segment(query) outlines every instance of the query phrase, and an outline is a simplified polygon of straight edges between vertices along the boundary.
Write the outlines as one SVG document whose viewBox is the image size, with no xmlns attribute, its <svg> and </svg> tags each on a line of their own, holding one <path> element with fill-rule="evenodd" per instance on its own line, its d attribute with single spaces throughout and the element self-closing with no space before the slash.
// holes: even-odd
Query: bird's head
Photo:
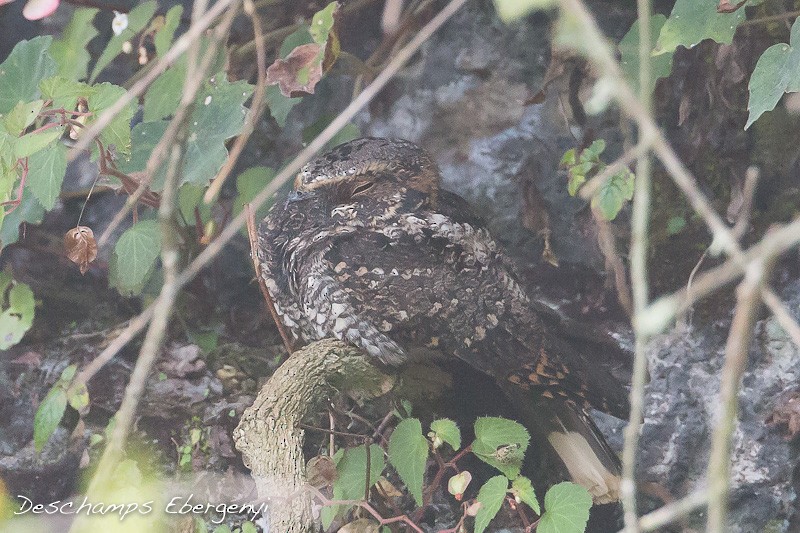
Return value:
<svg viewBox="0 0 800 533">
<path fill-rule="evenodd" d="M 439 172 L 437 166 L 426 152 L 413 143 L 401 139 L 361 138 L 337 146 L 303 167 L 295 179 L 294 190 L 290 197 L 289 202 L 322 196 L 341 204 L 357 202 L 363 199 L 386 200 L 396 196 L 401 189 L 412 193 L 427 203 L 434 204 L 439 187 Z"/>
</svg>

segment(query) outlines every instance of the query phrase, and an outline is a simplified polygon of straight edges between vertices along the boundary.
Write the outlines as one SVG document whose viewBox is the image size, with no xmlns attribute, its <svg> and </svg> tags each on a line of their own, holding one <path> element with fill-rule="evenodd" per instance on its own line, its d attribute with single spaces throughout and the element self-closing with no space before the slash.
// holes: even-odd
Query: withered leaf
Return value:
<svg viewBox="0 0 800 533">
<path fill-rule="evenodd" d="M 308 483 L 317 488 L 322 488 L 331 486 L 338 477 L 335 464 L 332 458 L 322 455 L 311 458 L 308 462 L 306 468 L 306 474 Z"/>
<path fill-rule="evenodd" d="M 720 0 L 717 9 L 717 13 L 732 13 L 739 9 L 745 4 L 747 0 L 742 0 L 738 3 L 732 4 L 730 0 Z"/>
<path fill-rule="evenodd" d="M 97 246 L 92 229 L 85 226 L 78 226 L 67 231 L 64 237 L 64 245 L 68 258 L 73 262 L 79 265 L 81 274 L 85 274 L 88 269 L 88 265 L 97 258 Z"/>
<path fill-rule="evenodd" d="M 266 82 L 271 85 L 278 84 L 282 94 L 287 97 L 297 97 L 313 93 L 316 85 L 322 77 L 324 52 L 323 47 L 316 43 L 309 43 L 297 47 L 284 59 L 277 59 L 267 70 Z"/>
</svg>

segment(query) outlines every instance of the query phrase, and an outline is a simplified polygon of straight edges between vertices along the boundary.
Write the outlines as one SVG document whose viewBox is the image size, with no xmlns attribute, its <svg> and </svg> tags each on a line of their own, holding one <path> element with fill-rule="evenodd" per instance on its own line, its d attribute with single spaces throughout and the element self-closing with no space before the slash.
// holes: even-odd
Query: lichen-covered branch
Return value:
<svg viewBox="0 0 800 533">
<path fill-rule="evenodd" d="M 250 468 L 255 479 L 259 497 L 268 502 L 271 530 L 289 533 L 304 533 L 314 531 L 311 509 L 311 495 L 302 490 L 305 485 L 305 463 L 302 451 L 304 431 L 299 425 L 305 417 L 318 411 L 325 400 L 337 391 L 345 389 L 378 393 L 385 391 L 388 378 L 372 365 L 360 351 L 338 340 L 326 339 L 314 343 L 295 352 L 278 369 L 264 386 L 253 405 L 246 410 L 233 434 L 237 449 L 242 453 L 244 464 Z"/>
</svg>

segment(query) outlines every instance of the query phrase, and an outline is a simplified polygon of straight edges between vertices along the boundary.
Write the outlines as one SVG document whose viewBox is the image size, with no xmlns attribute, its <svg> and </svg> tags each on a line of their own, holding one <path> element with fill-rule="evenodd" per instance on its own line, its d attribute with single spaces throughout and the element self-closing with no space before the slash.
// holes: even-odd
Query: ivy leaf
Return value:
<svg viewBox="0 0 800 533">
<path fill-rule="evenodd" d="M 67 394 L 63 387 L 57 383 L 48 393 L 41 402 L 34 416 L 34 443 L 36 452 L 40 452 L 55 431 L 64 415 L 67 403 Z"/>
<path fill-rule="evenodd" d="M 330 69 L 340 53 L 340 46 L 338 36 L 335 30 L 335 18 L 339 8 L 339 2 L 332 2 L 325 8 L 317 12 L 312 19 L 312 24 L 308 30 L 313 42 L 296 45 L 288 54 L 277 59 L 267 70 L 267 84 L 272 85 L 278 85 L 283 96 L 288 97 L 295 97 L 314 93 L 315 87 L 325 73 Z"/>
<path fill-rule="evenodd" d="M 26 186 L 48 212 L 53 208 L 60 193 L 67 166 L 67 158 L 66 149 L 60 142 L 56 142 L 46 148 L 31 155 L 28 162 L 29 167 Z"/>
<path fill-rule="evenodd" d="M 552 8 L 557 4 L 557 0 L 494 0 L 495 5 L 498 15 L 503 22 L 508 23 L 512 22 L 527 15 L 535 10 Z"/>
<path fill-rule="evenodd" d="M 270 113 L 280 127 L 284 128 L 286 124 L 286 120 L 291 109 L 303 99 L 299 97 L 293 98 L 284 96 L 277 85 L 267 86 L 265 97 Z"/>
<path fill-rule="evenodd" d="M 173 115 L 179 104 L 182 95 L 187 69 L 188 56 L 183 53 L 174 65 L 160 75 L 149 88 L 144 100 L 144 122 L 156 121 Z M 216 51 L 214 60 L 209 68 L 209 72 L 219 72 L 223 70 L 225 65 L 225 50 L 223 46 Z M 198 45 L 199 50 L 198 56 L 203 58 L 211 40 L 205 38 L 200 38 Z"/>
<path fill-rule="evenodd" d="M 30 328 L 32 324 L 35 310 L 35 302 L 33 294 L 28 285 L 14 280 L 8 272 L 0 272 L 0 297 L 3 309 L 0 315 L 0 349 L 5 350 L 18 343 Z"/>
<path fill-rule="evenodd" d="M 424 473 L 429 451 L 429 443 L 422 433 L 421 422 L 415 418 L 406 418 L 399 423 L 390 437 L 389 446 L 389 460 L 414 498 L 418 506 L 423 506 L 423 498 L 422 494 Z"/>
<path fill-rule="evenodd" d="M 176 30 L 180 22 L 183 11 L 183 6 L 179 5 L 175 5 L 167 11 L 164 20 L 164 24 L 156 33 L 154 37 L 154 44 L 157 56 L 162 57 L 166 54 L 172 42 Z"/>
<path fill-rule="evenodd" d="M 135 111 L 135 105 L 132 101 L 119 113 L 112 120 L 100 133 L 100 138 L 106 148 L 114 146 L 118 154 L 127 157 L 131 155 L 131 128 L 130 124 Z M 89 125 L 96 120 L 99 114 L 111 106 L 127 92 L 124 88 L 108 83 L 93 85 L 93 91 L 87 98 L 89 110 L 95 114 L 88 121 Z"/>
<path fill-rule="evenodd" d="M 600 187 L 591 202 L 592 207 L 598 210 L 603 217 L 609 221 L 613 220 L 622 208 L 625 202 L 631 200 L 634 192 L 634 174 L 627 169 L 623 170 L 607 179 Z"/>
<path fill-rule="evenodd" d="M 30 103 L 20 102 L 4 117 L 3 122 L 8 134 L 15 136 L 19 135 L 33 123 L 37 117 L 43 106 L 44 100 L 36 100 Z"/>
<path fill-rule="evenodd" d="M 508 480 L 504 475 L 499 475 L 489 479 L 480 489 L 476 500 L 482 505 L 475 516 L 474 533 L 482 533 L 501 508 L 507 492 L 508 484 Z"/>
<path fill-rule="evenodd" d="M 258 166 L 247 169 L 237 177 L 236 186 L 238 194 L 234 202 L 233 211 L 234 217 L 241 213 L 244 204 L 252 202 L 252 201 L 276 175 L 276 171 L 271 168 L 262 166 Z M 270 203 L 268 200 L 255 213 L 255 219 L 257 223 L 261 221 L 266 216 Z"/>
<path fill-rule="evenodd" d="M 454 421 L 445 418 L 432 421 L 430 428 L 433 435 L 434 448 L 439 448 L 436 445 L 437 439 L 450 445 L 455 451 L 461 448 L 461 433 L 457 425 Z"/>
<path fill-rule="evenodd" d="M 156 260 L 159 256 L 161 248 L 161 237 L 158 222 L 154 220 L 144 220 L 135 224 L 121 235 L 115 247 L 113 256 L 116 260 L 115 267 L 114 285 L 122 292 L 130 292 L 135 293 L 141 291 L 154 267 Z"/>
<path fill-rule="evenodd" d="M 58 75 L 71 80 L 86 79 L 90 55 L 86 49 L 87 44 L 100 32 L 93 26 L 92 22 L 99 9 L 93 8 L 78 8 L 74 13 L 69 23 L 62 33 L 61 39 L 54 41 L 49 48 L 51 54 L 58 66 Z"/>
<path fill-rule="evenodd" d="M 53 101 L 53 108 L 63 108 L 69 110 L 75 109 L 78 97 L 87 98 L 95 92 L 94 88 L 84 83 L 75 81 L 59 76 L 54 76 L 40 81 L 40 88 L 42 97 Z"/>
<path fill-rule="evenodd" d="M 587 490 L 581 486 L 570 482 L 562 482 L 552 487 L 547 492 L 544 500 L 545 512 L 541 517 L 536 533 L 584 533 L 592 503 L 592 499 Z"/>
<path fill-rule="evenodd" d="M 541 515 L 541 512 L 538 500 L 536 498 L 535 492 L 530 479 L 524 476 L 520 476 L 512 481 L 512 492 L 517 500 L 523 502 L 531 508 L 537 515 Z"/>
<path fill-rule="evenodd" d="M 38 99 L 40 95 L 39 84 L 41 80 L 54 75 L 57 69 L 57 65 L 48 51 L 52 40 L 52 36 L 41 36 L 30 40 L 17 43 L 7 58 L 0 66 L 0 115 L 6 113 L 15 107 L 19 101 L 28 102 Z"/>
<path fill-rule="evenodd" d="M 476 422 L 474 427 L 476 440 L 472 444 L 473 453 L 486 463 L 498 469 L 510 479 L 514 479 L 519 475 L 524 455 L 529 443 L 530 436 L 527 430 L 520 424 L 514 421 L 497 417 L 481 417 Z"/>
<path fill-rule="evenodd" d="M 106 68 L 111 61 L 121 53 L 125 42 L 130 40 L 147 25 L 155 12 L 157 5 L 156 0 L 150 0 L 139 4 L 128 13 L 128 26 L 117 35 L 112 36 L 96 63 L 89 78 L 89 83 L 93 83 L 100 72 Z"/>
<path fill-rule="evenodd" d="M 765 112 L 774 109 L 784 93 L 800 91 L 800 26 L 800 19 L 796 19 L 792 26 L 790 34 L 790 44 L 781 43 L 771 46 L 760 56 L 751 76 L 748 87 L 750 94 L 748 104 L 749 115 L 745 130 Z"/>
<path fill-rule="evenodd" d="M 639 72 L 640 68 L 639 57 L 639 47 L 640 39 L 638 19 L 633 24 L 621 41 L 618 46 L 621 56 L 620 62 L 623 73 L 637 95 L 639 92 Z M 648 88 L 648 92 L 652 93 L 656 80 L 671 75 L 674 50 L 665 53 L 650 57 L 651 79 L 652 86 Z M 665 15 L 657 14 L 650 17 L 650 35 L 652 40 L 650 48 L 654 47 L 657 38 L 666 20 Z"/>
<path fill-rule="evenodd" d="M 64 130 L 64 126 L 60 126 L 36 133 L 31 133 L 23 136 L 17 139 L 14 145 L 14 150 L 15 156 L 19 159 L 28 157 L 43 149 L 62 135 Z"/>
<path fill-rule="evenodd" d="M 333 486 L 333 499 L 360 500 L 365 496 L 364 492 L 368 482 L 370 487 L 377 482 L 385 466 L 383 452 L 380 446 L 374 444 L 369 446 L 369 468 L 367 468 L 367 454 L 365 446 L 344 449 L 338 451 L 334 457 L 336 465 L 338 476 Z M 329 506 L 322 509 L 321 518 L 324 528 L 327 529 L 340 510 L 340 506 Z M 365 479 L 369 470 L 369 480 Z"/>
<path fill-rule="evenodd" d="M 721 13 L 717 11 L 719 2 L 715 0 L 677 0 L 669 17 L 661 29 L 653 55 L 666 54 L 674 51 L 680 45 L 690 49 L 706 39 L 711 39 L 718 43 L 727 44 L 731 43 L 737 27 L 745 18 L 745 10 L 741 9 L 731 13 Z"/>
<path fill-rule="evenodd" d="M 182 173 L 182 183 L 205 185 L 215 176 L 229 155 L 224 141 L 240 133 L 248 110 L 242 105 L 250 96 L 254 87 L 243 81 L 228 82 L 223 72 L 205 84 L 204 88 L 199 92 L 191 119 L 187 125 L 189 131 L 186 146 L 186 163 Z M 149 157 L 166 130 L 167 121 L 160 121 L 137 123 L 132 132 L 133 148 L 130 160 L 120 164 L 123 171 L 129 173 L 144 170 Z M 154 177 L 151 189 L 158 192 L 163 186 L 166 170 L 163 166 Z"/>
</svg>

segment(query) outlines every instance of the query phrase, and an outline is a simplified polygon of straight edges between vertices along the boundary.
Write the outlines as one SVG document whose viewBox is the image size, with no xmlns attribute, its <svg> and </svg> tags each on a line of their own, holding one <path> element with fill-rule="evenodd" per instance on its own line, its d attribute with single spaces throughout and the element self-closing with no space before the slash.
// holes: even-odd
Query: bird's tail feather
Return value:
<svg viewBox="0 0 800 533">
<path fill-rule="evenodd" d="M 621 465 L 616 453 L 611 449 L 602 433 L 590 417 L 583 409 L 572 402 L 566 402 L 562 399 L 538 398 L 533 403 L 528 395 L 526 404 L 520 407 L 526 426 L 539 434 L 534 436 L 540 441 L 547 441 L 564 464 L 573 481 L 587 489 L 597 504 L 611 503 L 620 500 Z"/>
</svg>

